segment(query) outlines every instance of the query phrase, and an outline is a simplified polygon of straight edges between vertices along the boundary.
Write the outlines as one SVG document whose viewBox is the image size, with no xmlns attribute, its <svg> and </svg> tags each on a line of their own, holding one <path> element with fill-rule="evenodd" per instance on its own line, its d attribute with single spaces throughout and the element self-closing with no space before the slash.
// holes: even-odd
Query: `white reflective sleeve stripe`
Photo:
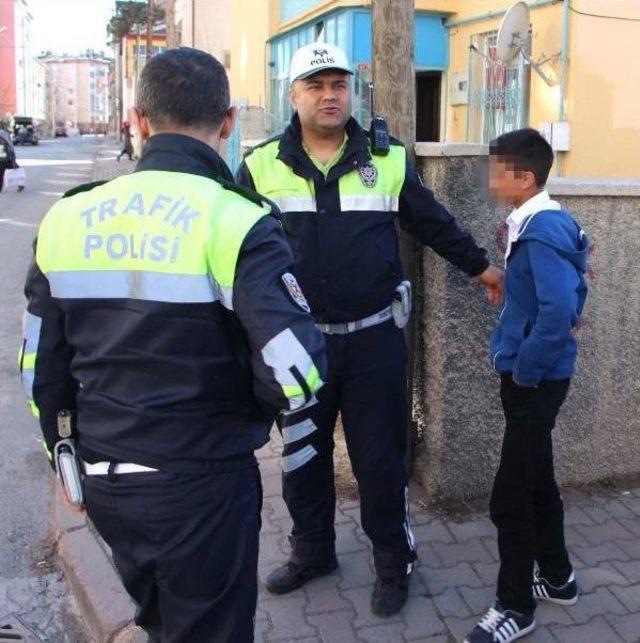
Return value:
<svg viewBox="0 0 640 643">
<path fill-rule="evenodd" d="M 221 303 L 229 310 L 233 310 L 233 287 L 224 287 L 216 284 L 218 291 Z"/>
<path fill-rule="evenodd" d="M 265 364 L 273 368 L 275 380 L 283 387 L 300 387 L 300 384 L 291 372 L 291 368 L 295 366 L 303 378 L 307 377 L 314 366 L 311 357 L 291 330 L 287 328 L 279 333 L 266 344 L 261 352 Z M 306 398 L 298 396 L 290 399 L 290 409 L 296 408 L 306 402 Z"/>
<path fill-rule="evenodd" d="M 398 196 L 377 194 L 373 195 L 363 194 L 355 195 L 340 195 L 340 202 L 341 211 L 374 211 L 397 212 L 399 208 L 399 200 Z"/>
<path fill-rule="evenodd" d="M 292 410 L 285 410 L 281 412 L 283 417 L 290 417 L 296 414 L 299 414 L 311 407 L 318 404 L 318 400 L 314 395 L 307 403 L 300 407 Z"/>
<path fill-rule="evenodd" d="M 302 422 L 282 428 L 282 436 L 284 444 L 289 444 L 297 441 L 311 434 L 317 430 L 317 427 L 313 421 L 309 418 L 308 418 Z"/>
<path fill-rule="evenodd" d="M 301 467 L 317 455 L 317 452 L 313 446 L 309 445 L 291 454 L 282 457 L 281 467 L 284 473 L 289 473 Z"/>
<path fill-rule="evenodd" d="M 24 352 L 27 353 L 36 353 L 38 346 L 40 337 L 42 322 L 42 318 L 25 311 L 23 317 L 23 322 L 22 326 L 23 330 L 23 336 L 26 341 Z"/>
<path fill-rule="evenodd" d="M 279 197 L 270 197 L 272 201 L 276 204 L 282 213 L 291 212 L 316 212 L 317 208 L 315 197 L 311 196 L 283 196 Z"/>
</svg>

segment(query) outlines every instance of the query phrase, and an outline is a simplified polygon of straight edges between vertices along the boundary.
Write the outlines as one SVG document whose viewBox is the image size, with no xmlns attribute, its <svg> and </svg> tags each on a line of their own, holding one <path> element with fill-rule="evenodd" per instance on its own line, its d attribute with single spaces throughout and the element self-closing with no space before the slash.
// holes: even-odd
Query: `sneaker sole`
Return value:
<svg viewBox="0 0 640 643">
<path fill-rule="evenodd" d="M 338 565 L 336 562 L 335 566 L 326 569 L 312 575 L 298 583 L 294 586 L 285 588 L 271 588 L 268 583 L 264 583 L 265 588 L 273 595 L 284 595 L 292 592 L 300 588 L 313 579 L 326 576 L 337 570 Z"/>
</svg>

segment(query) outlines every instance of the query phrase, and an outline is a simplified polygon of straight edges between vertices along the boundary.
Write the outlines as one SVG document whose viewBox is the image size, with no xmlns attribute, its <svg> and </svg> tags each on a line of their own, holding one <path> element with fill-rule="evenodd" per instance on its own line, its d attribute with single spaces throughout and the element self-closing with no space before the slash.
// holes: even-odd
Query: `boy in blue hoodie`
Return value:
<svg viewBox="0 0 640 643">
<path fill-rule="evenodd" d="M 578 599 L 577 586 L 564 541 L 564 509 L 554 475 L 552 444 L 552 433 L 557 415 L 568 391 L 575 364 L 577 345 L 573 332 L 581 316 L 587 292 L 585 277 L 589 242 L 577 222 L 551 198 L 544 188 L 553 160 L 553 150 L 536 130 L 522 129 L 502 135 L 490 144 L 489 188 L 497 202 L 515 207 L 507 219 L 509 234 L 505 261 L 504 306 L 499 323 L 491 338 L 491 355 L 494 369 L 501 375 L 501 397 L 506 423 L 500 463 L 494 484 L 490 505 L 491 518 L 497 528 L 500 560 L 496 602 L 466 638 L 467 643 L 510 643 L 534 630 L 536 599 L 572 606 Z"/>
</svg>

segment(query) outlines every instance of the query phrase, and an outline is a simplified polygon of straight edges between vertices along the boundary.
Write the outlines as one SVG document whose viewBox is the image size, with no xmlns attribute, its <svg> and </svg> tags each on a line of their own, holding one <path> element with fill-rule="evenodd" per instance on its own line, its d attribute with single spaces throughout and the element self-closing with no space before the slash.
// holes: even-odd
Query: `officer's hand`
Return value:
<svg viewBox="0 0 640 643">
<path fill-rule="evenodd" d="M 503 291 L 504 271 L 493 266 L 489 266 L 486 270 L 475 278 L 478 283 L 482 285 L 485 289 L 488 300 L 492 305 L 497 306 L 501 304 L 503 295 Z"/>
</svg>

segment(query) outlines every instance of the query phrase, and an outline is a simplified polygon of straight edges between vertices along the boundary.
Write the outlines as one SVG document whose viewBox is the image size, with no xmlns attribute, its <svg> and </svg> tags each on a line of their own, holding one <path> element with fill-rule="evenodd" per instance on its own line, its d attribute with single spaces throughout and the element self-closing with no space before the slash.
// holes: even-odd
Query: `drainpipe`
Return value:
<svg viewBox="0 0 640 643">
<path fill-rule="evenodd" d="M 561 73 L 560 92 L 558 110 L 558 121 L 563 121 L 565 117 L 565 103 L 567 80 L 568 65 L 569 29 L 570 5 L 570 0 L 564 0 L 563 5 L 562 44 L 561 45 Z M 557 176 L 563 176 L 563 162 L 565 152 L 561 152 L 557 154 Z"/>
</svg>

